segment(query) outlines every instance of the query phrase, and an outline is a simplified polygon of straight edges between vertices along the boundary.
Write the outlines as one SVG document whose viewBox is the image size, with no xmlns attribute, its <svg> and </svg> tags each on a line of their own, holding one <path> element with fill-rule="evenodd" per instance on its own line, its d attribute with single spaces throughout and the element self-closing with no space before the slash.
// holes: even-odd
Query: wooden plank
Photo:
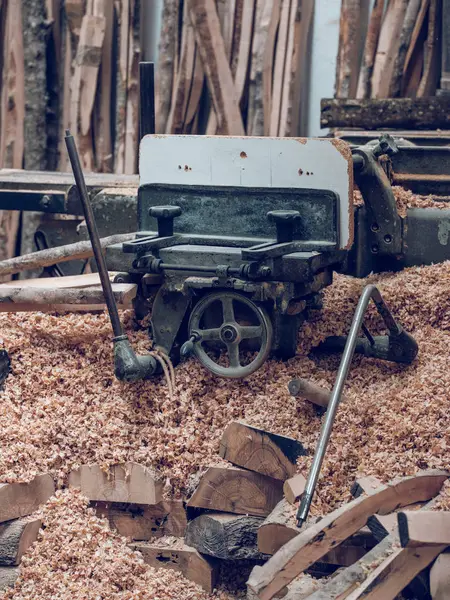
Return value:
<svg viewBox="0 0 450 600">
<path fill-rule="evenodd" d="M 360 67 L 359 62 L 360 31 L 361 23 L 361 5 L 360 0 L 342 0 L 341 7 L 339 35 L 339 46 L 336 71 L 336 89 L 335 96 L 338 98 L 350 98 L 355 97 L 357 89 L 358 77 Z"/>
<path fill-rule="evenodd" d="M 241 103 L 245 94 L 248 71 L 249 71 L 249 61 L 251 50 L 253 26 L 255 7 L 255 0 L 243 0 L 241 24 L 239 39 L 235 41 L 238 45 L 238 51 L 235 52 L 236 58 L 232 65 L 232 71 L 234 79 L 236 92 Z"/>
<path fill-rule="evenodd" d="M 20 564 L 22 556 L 37 539 L 42 522 L 40 519 L 16 519 L 0 524 L 0 566 L 7 567 L 16 566 Z"/>
<path fill-rule="evenodd" d="M 419 10 L 420 6 L 421 0 L 410 0 L 407 6 L 405 16 L 400 34 L 398 51 L 394 61 L 393 70 L 389 90 L 389 97 L 396 97 L 401 95 L 403 79 L 403 73 L 405 65 L 406 56 L 410 44 L 413 31 Z"/>
<path fill-rule="evenodd" d="M 98 286 L 77 289 L 67 288 L 60 289 L 51 287 L 44 288 L 30 287 L 21 287 L 18 280 L 15 286 L 4 286 L 0 285 L 0 305 L 4 303 L 11 304 L 35 304 L 38 311 L 40 305 L 47 304 L 53 305 L 58 304 L 70 305 L 74 304 L 89 305 L 97 305 L 105 302 L 102 287 Z M 112 284 L 112 285 L 113 294 L 117 304 L 124 306 L 130 306 L 137 293 L 137 284 Z"/>
<path fill-rule="evenodd" d="M 322 99 L 321 104 L 321 127 L 358 127 L 366 129 L 387 128 L 408 128 L 412 129 L 419 128 L 446 128 L 450 127 L 449 99 L 442 97 L 432 97 L 424 99 L 408 98 L 376 99 L 353 100 L 349 99 Z"/>
<path fill-rule="evenodd" d="M 288 119 L 291 105 L 291 91 L 292 65 L 294 49 L 295 24 L 297 12 L 297 0 L 291 0 L 290 8 L 288 18 L 288 33 L 282 85 L 281 101 L 279 122 L 278 135 L 284 138 L 287 134 L 289 127 Z"/>
<path fill-rule="evenodd" d="M 212 593 L 217 584 L 218 576 L 218 566 L 215 560 L 201 555 L 194 549 L 184 544 L 183 540 L 179 538 L 173 546 L 169 545 L 165 546 L 143 542 L 136 543 L 129 545 L 132 549 L 140 552 L 143 556 L 144 562 L 156 569 L 165 568 L 181 572 L 186 578 L 198 584 L 209 593 Z"/>
<path fill-rule="evenodd" d="M 130 9 L 130 25 L 127 74 L 126 95 L 126 114 L 124 138 L 125 151 L 124 168 L 124 174 L 132 174 L 138 171 L 139 124 L 139 65 L 141 53 L 140 42 L 141 33 L 140 12 L 140 0 L 133 0 Z"/>
<path fill-rule="evenodd" d="M 154 505 L 162 501 L 163 482 L 158 478 L 152 470 L 136 463 L 130 462 L 112 466 L 109 473 L 105 473 L 99 465 L 84 465 L 69 474 L 68 483 L 69 487 L 78 487 L 87 498 L 92 501 L 115 502 L 121 502 Z"/>
<path fill-rule="evenodd" d="M 284 482 L 283 489 L 284 495 L 286 499 L 290 504 L 294 504 L 298 502 L 303 494 L 306 484 L 306 480 L 304 476 L 300 474 L 298 474 L 293 477 L 289 479 Z"/>
<path fill-rule="evenodd" d="M 441 21 L 440 6 L 437 0 L 430 0 L 430 5 L 428 15 L 428 32 L 424 50 L 424 63 L 423 74 L 417 92 L 417 97 L 421 98 L 426 97 L 433 96 L 436 91 L 439 77 L 438 64 L 440 45 L 439 45 L 441 34 Z"/>
<path fill-rule="evenodd" d="M 450 596 L 450 554 L 446 553 L 442 553 L 437 558 L 430 570 L 430 591 L 432 600 L 447 600 Z"/>
<path fill-rule="evenodd" d="M 296 473 L 296 464 L 297 458 L 306 454 L 304 447 L 297 440 L 262 430 L 238 421 L 233 421 L 228 425 L 223 434 L 220 444 L 219 453 L 222 458 L 236 465 L 283 481 Z"/>
<path fill-rule="evenodd" d="M 114 23 L 114 3 L 107 0 L 104 4 L 105 32 L 102 50 L 101 63 L 100 81 L 97 92 L 97 106 L 95 128 L 96 162 L 97 167 L 100 171 L 111 173 L 113 170 L 113 152 L 111 130 L 111 112 L 113 75 L 112 54 Z"/>
<path fill-rule="evenodd" d="M 34 479 L 27 483 L 0 483 L 0 522 L 8 521 L 29 515 L 35 511 L 40 505 L 44 503 L 54 494 L 55 490 L 54 482 L 49 474 L 37 475 Z"/>
<path fill-rule="evenodd" d="M 270 513 L 282 496 L 282 482 L 258 473 L 235 468 L 210 467 L 202 477 L 198 486 L 186 505 L 192 508 L 204 508 L 221 512 L 228 512 L 236 514 L 246 514 L 256 516 L 265 516 Z"/>
<path fill-rule="evenodd" d="M 255 24 L 252 44 L 251 63 L 249 83 L 249 97 L 247 123 L 247 131 L 248 135 L 259 136 L 264 134 L 264 101 L 263 78 L 264 61 L 268 38 L 268 32 L 271 20 L 273 5 L 277 0 L 257 0 L 255 15 Z"/>
<path fill-rule="evenodd" d="M 308 125 L 308 96 L 310 77 L 310 68 L 309 61 L 312 44 L 312 38 L 314 19 L 314 8 L 315 4 L 314 0 L 298 0 L 301 4 L 297 14 L 295 40 L 294 44 L 296 53 L 293 65 L 295 76 L 293 81 L 292 100 L 292 111 L 290 127 L 290 135 L 295 136 L 305 135 Z"/>
<path fill-rule="evenodd" d="M 273 84 L 271 105 L 269 135 L 272 136 L 278 136 L 280 124 L 280 116 L 282 97 L 283 78 L 284 74 L 288 41 L 288 35 L 291 0 L 281 0 L 280 22 L 279 22 L 273 74 Z"/>
<path fill-rule="evenodd" d="M 379 488 L 370 494 L 356 499 L 336 510 L 289 541 L 262 567 L 255 567 L 250 577 L 248 584 L 261 600 L 269 600 L 298 575 L 318 560 L 332 548 L 338 545 L 366 524 L 368 517 L 375 513 L 386 514 L 398 507 L 430 499 L 438 493 L 448 474 L 442 471 L 426 471 Z"/>
<path fill-rule="evenodd" d="M 270 18 L 270 22 L 268 28 L 263 60 L 263 69 L 262 73 L 263 79 L 263 99 L 264 121 L 264 135 L 270 135 L 271 126 L 272 100 L 273 95 L 272 88 L 274 73 L 274 63 L 275 43 L 279 25 L 281 8 L 281 0 L 274 0 L 272 4 L 272 10 Z"/>
<path fill-rule="evenodd" d="M 356 96 L 359 99 L 371 97 L 371 81 L 374 63 L 381 27 L 385 1 L 383 0 L 375 0 L 370 17 L 363 55 L 361 68 L 359 74 Z"/>
<path fill-rule="evenodd" d="M 115 144 L 114 165 L 114 173 L 125 173 L 125 133 L 127 118 L 126 112 L 127 108 L 126 98 L 128 81 L 128 49 L 130 41 L 130 21 L 131 5 L 135 0 L 115 0 L 116 13 L 118 22 L 116 35 L 118 39 L 117 76 L 115 84 L 116 92 Z"/>
<path fill-rule="evenodd" d="M 440 90 L 450 90 L 450 0 L 443 0 L 442 5 L 442 45 L 441 68 Z"/>
<path fill-rule="evenodd" d="M 49 266 L 70 260 L 80 260 L 92 257 L 93 253 L 92 246 L 89 240 L 67 245 L 48 249 L 13 258 L 0 262 L 0 275 L 5 275 L 18 273 L 32 268 Z M 133 240 L 136 237 L 134 232 L 129 234 L 119 234 L 100 239 L 102 248 L 119 243 Z"/>
<path fill-rule="evenodd" d="M 225 135 L 245 135 L 238 99 L 226 54 L 217 13 L 213 0 L 188 0 L 191 19 L 194 26 L 196 39 L 202 60 L 203 68 L 205 72 L 220 131 Z"/>
<path fill-rule="evenodd" d="M 388 4 L 380 33 L 375 59 L 372 77 L 372 91 L 371 96 L 374 98 L 385 98 L 389 96 L 389 89 L 393 74 L 395 58 L 397 55 L 400 42 L 400 36 L 402 29 L 407 6 L 409 0 L 391 0 Z"/>
<path fill-rule="evenodd" d="M 185 540 L 187 544 L 202 553 L 224 560 L 261 560 L 266 557 L 258 551 L 257 542 L 257 531 L 264 518 L 245 515 L 233 515 L 226 513 L 208 513 L 200 516 L 189 522 L 186 532 Z"/>
<path fill-rule="evenodd" d="M 400 540 L 402 547 L 415 547 L 425 545 L 441 545 L 443 544 L 450 545 L 450 511 L 439 511 L 425 510 L 411 511 L 402 511 L 397 514 Z"/>
<path fill-rule="evenodd" d="M 175 43 L 176 37 L 175 33 L 178 28 L 178 12 L 179 0 L 164 0 L 161 19 L 161 25 L 159 48 L 158 63 L 156 71 L 157 75 L 155 84 L 156 90 L 156 133 L 166 133 L 169 114 L 171 106 L 172 93 L 174 82 L 174 75 L 175 57 L 177 50 Z"/>
<path fill-rule="evenodd" d="M 79 288 L 102 285 L 98 273 L 90 273 L 88 274 L 47 278 L 38 278 L 9 282 L 2 284 L 2 288 L 6 286 L 11 287 L 20 286 L 22 289 L 27 288 L 47 288 L 51 287 L 52 289 Z M 117 274 L 117 272 L 110 272 L 109 276 L 111 283 Z"/>
<path fill-rule="evenodd" d="M 71 313 L 89 313 L 104 312 L 106 307 L 104 302 L 101 304 L 41 304 L 37 305 L 36 303 L 16 303 L 2 302 L 0 305 L 0 313 L 38 312 L 43 313 L 54 313 L 58 314 Z M 116 307 L 120 310 L 130 309 L 130 305 L 119 305 Z"/>
<path fill-rule="evenodd" d="M 98 516 L 107 519 L 111 529 L 115 530 L 121 535 L 136 541 L 147 541 L 153 538 L 158 538 L 166 536 L 184 537 L 187 525 L 187 516 L 182 500 L 164 500 L 154 505 L 130 504 L 95 502 L 95 509 Z"/>
<path fill-rule="evenodd" d="M 403 76 L 403 81 L 402 94 L 411 97 L 415 97 L 420 80 L 423 66 L 424 44 L 427 35 L 426 18 L 429 10 L 430 0 L 422 0 L 411 37 L 410 44 L 406 55 Z"/>
</svg>

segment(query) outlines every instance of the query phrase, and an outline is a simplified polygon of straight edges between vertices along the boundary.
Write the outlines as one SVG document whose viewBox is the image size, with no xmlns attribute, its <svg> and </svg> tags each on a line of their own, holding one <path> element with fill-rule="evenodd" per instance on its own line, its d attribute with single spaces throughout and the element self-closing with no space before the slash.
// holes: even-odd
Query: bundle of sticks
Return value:
<svg viewBox="0 0 450 600">
<path fill-rule="evenodd" d="M 164 0 L 157 85 L 157 129 L 159 133 L 195 133 L 241 135 L 269 135 L 276 136 L 299 135 L 304 128 L 305 110 L 304 95 L 307 89 L 308 69 L 306 64 L 312 28 L 314 0 L 184 0 Z"/>
<path fill-rule="evenodd" d="M 360 0 L 342 0 L 341 11 L 339 47 L 336 74 L 336 98 L 372 98 L 414 97 L 421 98 L 435 95 L 438 88 L 446 89 L 450 87 L 448 57 L 448 24 L 450 4 L 445 0 L 376 0 L 369 16 L 368 3 Z"/>
</svg>

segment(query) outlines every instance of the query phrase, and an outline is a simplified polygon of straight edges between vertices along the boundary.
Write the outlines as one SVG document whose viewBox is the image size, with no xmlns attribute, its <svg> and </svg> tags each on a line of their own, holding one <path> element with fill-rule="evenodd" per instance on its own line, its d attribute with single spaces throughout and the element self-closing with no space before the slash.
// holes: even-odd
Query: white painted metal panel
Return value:
<svg viewBox="0 0 450 600">
<path fill-rule="evenodd" d="M 352 203 L 353 199 L 353 176 L 350 147 L 344 142 L 325 138 L 293 138 L 198 136 L 148 135 L 141 140 L 139 167 L 141 185 L 153 183 L 168 184 L 261 187 L 317 189 L 330 190 L 339 194 L 340 248 L 348 247 L 353 241 Z"/>
</svg>

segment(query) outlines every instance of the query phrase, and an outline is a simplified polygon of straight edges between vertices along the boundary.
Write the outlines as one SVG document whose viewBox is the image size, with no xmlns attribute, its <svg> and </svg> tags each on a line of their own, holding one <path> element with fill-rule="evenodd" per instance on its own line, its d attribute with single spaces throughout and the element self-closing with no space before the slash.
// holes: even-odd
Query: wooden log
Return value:
<svg viewBox="0 0 450 600">
<path fill-rule="evenodd" d="M 37 509 L 40 505 L 44 503 L 54 494 L 55 490 L 54 482 L 49 474 L 37 475 L 34 479 L 27 483 L 0 483 L 0 522 L 8 521 L 29 515 Z"/>
<path fill-rule="evenodd" d="M 359 70 L 359 56 L 361 13 L 361 4 L 360 0 L 342 0 L 341 6 L 339 40 L 339 48 L 337 60 L 336 75 L 336 90 L 335 94 L 336 98 L 351 98 L 356 96 Z"/>
<path fill-rule="evenodd" d="M 4 286 L 0 285 L 0 305 L 5 303 L 10 304 L 34 304 L 37 306 L 49 304 L 61 304 L 70 305 L 74 304 L 87 305 L 99 305 L 105 302 L 103 291 L 101 286 L 94 286 L 86 288 L 75 289 L 69 288 L 56 289 L 51 287 L 43 288 L 14 286 Z M 112 285 L 113 294 L 117 304 L 125 306 L 130 306 L 137 293 L 137 284 L 112 284 Z M 51 282 L 47 283 L 50 286 Z"/>
<path fill-rule="evenodd" d="M 361 99 L 371 97 L 371 80 L 381 26 L 384 9 L 384 0 L 375 0 L 372 10 L 369 23 L 362 60 L 362 64 L 360 69 L 357 89 L 356 98 Z"/>
<path fill-rule="evenodd" d="M 239 103 L 226 54 L 218 17 L 215 5 L 213 0 L 188 0 L 191 19 L 194 26 L 195 35 L 208 85 L 215 111 L 219 129 L 225 135 L 245 135 Z"/>
<path fill-rule="evenodd" d="M 152 544 L 145 542 L 140 542 L 129 545 L 133 550 L 138 551 L 142 554 L 144 561 L 155 569 L 164 568 L 181 572 L 186 578 L 198 584 L 209 593 L 212 593 L 217 584 L 218 576 L 218 567 L 217 563 L 214 559 L 200 555 L 195 549 L 185 545 L 182 537 L 173 545 Z"/>
<path fill-rule="evenodd" d="M 256 516 L 266 516 L 270 513 L 282 496 L 282 481 L 251 471 L 234 468 L 210 467 L 202 477 L 198 486 L 186 505 L 193 508 L 204 508 L 221 512 L 228 512 L 236 514 L 246 514 Z"/>
<path fill-rule="evenodd" d="M 400 540 L 402 547 L 414 547 L 433 544 L 436 545 L 443 544 L 450 545 L 450 511 L 442 511 L 421 510 L 417 511 L 402 511 L 397 514 Z"/>
<path fill-rule="evenodd" d="M 144 541 L 165 536 L 184 537 L 187 524 L 186 512 L 182 501 L 174 500 L 168 501 L 164 500 L 152 506 L 135 504 L 95 502 L 95 509 L 98 516 L 107 519 L 111 528 L 123 536 L 136 541 Z"/>
<path fill-rule="evenodd" d="M 389 94 L 389 89 L 392 78 L 395 58 L 397 55 L 400 42 L 400 36 L 407 6 L 409 0 L 391 0 L 388 4 L 381 28 L 372 76 L 372 98 L 386 98 Z"/>
<path fill-rule="evenodd" d="M 22 556 L 37 539 L 40 528 L 43 522 L 38 519 L 33 520 L 21 519 L 17 519 L 0 524 L 0 566 L 7 567 L 16 566 L 20 564 Z"/>
<path fill-rule="evenodd" d="M 295 397 L 300 396 L 312 403 L 325 408 L 328 406 L 331 392 L 323 388 L 312 382 L 302 378 L 290 380 L 288 385 L 289 393 Z M 346 396 L 342 395 L 342 400 L 346 400 Z"/>
<path fill-rule="evenodd" d="M 77 487 L 81 489 L 82 493 L 92 501 L 119 502 L 154 505 L 162 501 L 163 482 L 159 480 L 153 471 L 136 463 L 129 462 L 124 464 L 114 465 L 109 473 L 105 473 L 99 465 L 84 465 L 69 474 L 68 483 L 69 487 Z"/>
<path fill-rule="evenodd" d="M 433 97 L 420 99 L 412 98 L 373 99 L 356 100 L 336 99 L 322 99 L 321 104 L 321 127 L 360 127 L 365 129 L 392 128 L 423 129 L 450 128 L 449 98 Z"/>
<path fill-rule="evenodd" d="M 284 495 L 286 499 L 290 504 L 294 504 L 298 502 L 303 494 L 306 484 L 306 479 L 302 474 L 298 474 L 293 477 L 289 479 L 284 482 L 283 489 Z"/>
<path fill-rule="evenodd" d="M 263 567 L 255 567 L 252 572 L 248 584 L 261 600 L 269 600 L 298 575 L 318 560 L 332 548 L 338 545 L 366 524 L 368 517 L 375 513 L 386 514 L 398 507 L 429 499 L 435 496 L 449 475 L 443 471 L 427 471 L 381 487 L 370 494 L 356 499 L 329 514 L 316 524 L 310 527 L 285 544 Z"/>
<path fill-rule="evenodd" d="M 303 445 L 297 440 L 262 430 L 238 421 L 233 421 L 226 427 L 220 443 L 219 453 L 222 458 L 236 465 L 277 479 L 284 480 L 296 474 L 296 464 L 297 458 L 306 454 Z"/>
<path fill-rule="evenodd" d="M 93 256 L 92 246 L 90 241 L 83 241 L 31 253 L 13 258 L 0 262 L 0 275 L 15 274 L 33 268 L 49 266 L 55 264 L 72 260 L 79 260 L 89 258 Z M 100 239 L 102 248 L 112 245 L 132 240 L 135 238 L 135 233 L 115 235 Z"/>
<path fill-rule="evenodd" d="M 398 51 L 394 61 L 393 70 L 389 90 L 388 97 L 396 97 L 401 95 L 403 74 L 407 52 L 410 44 L 412 34 L 419 10 L 420 6 L 421 0 L 410 0 L 407 7 L 400 35 Z"/>
<path fill-rule="evenodd" d="M 20 567 L 0 567 L 0 590 L 5 590 L 10 587 L 13 587 L 20 573 Z"/>
<path fill-rule="evenodd" d="M 450 554 L 446 553 L 442 553 L 437 558 L 430 570 L 430 591 L 432 600 L 447 600 L 450 596 Z"/>
<path fill-rule="evenodd" d="M 257 531 L 264 518 L 244 515 L 233 515 L 225 513 L 209 513 L 203 514 L 188 523 L 185 539 L 186 544 L 205 554 L 224 560 L 261 560 L 267 557 L 258 551 L 257 540 Z"/>
</svg>

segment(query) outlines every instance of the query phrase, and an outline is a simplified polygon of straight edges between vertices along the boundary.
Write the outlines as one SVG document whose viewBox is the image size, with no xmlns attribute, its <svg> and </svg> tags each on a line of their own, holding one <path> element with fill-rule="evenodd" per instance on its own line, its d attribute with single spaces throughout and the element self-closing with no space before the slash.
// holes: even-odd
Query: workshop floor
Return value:
<svg viewBox="0 0 450 600">
<path fill-rule="evenodd" d="M 177 367 L 177 395 L 170 402 L 164 380 L 122 385 L 113 378 L 109 322 L 105 315 L 0 315 L 0 342 L 10 353 L 13 370 L 1 394 L 0 435 L 0 481 L 25 481 L 37 473 L 50 472 L 62 487 L 68 472 L 79 464 L 97 462 L 105 465 L 131 460 L 156 467 L 168 478 L 166 490 L 176 495 L 188 492 L 192 476 L 199 468 L 221 461 L 217 456 L 219 438 L 230 419 L 241 419 L 275 432 L 299 438 L 312 451 L 322 422 L 311 404 L 289 397 L 286 384 L 294 376 L 306 377 L 328 388 L 332 387 L 339 357 L 306 358 L 311 348 L 327 336 L 347 333 L 364 281 L 336 275 L 335 284 L 326 291 L 324 310 L 305 325 L 299 342 L 300 356 L 285 363 L 272 360 L 246 381 L 217 380 L 193 360 Z M 340 407 L 313 510 L 317 514 L 323 514 L 347 499 L 352 480 L 361 475 L 374 475 L 383 481 L 423 469 L 448 467 L 450 436 L 448 351 L 450 339 L 450 263 L 369 278 L 378 283 L 397 320 L 416 337 L 420 349 L 417 361 L 410 367 L 355 357 L 346 389 L 347 401 Z M 108 531 L 106 525 L 88 512 L 84 500 L 75 493 L 63 491 L 44 507 L 45 532 L 26 558 L 16 589 L 0 596 L 7 599 L 52 598 L 70 598 L 208 598 L 206 594 L 173 572 L 156 572 L 141 563 L 126 547 L 125 541 Z M 144 350 L 148 344 L 145 330 L 131 332 L 135 348 Z M 300 460 L 298 469 L 306 475 L 311 457 Z M 377 317 L 371 312 L 369 325 L 376 332 Z M 133 322 L 129 313 L 123 316 L 130 331 Z"/>
</svg>

